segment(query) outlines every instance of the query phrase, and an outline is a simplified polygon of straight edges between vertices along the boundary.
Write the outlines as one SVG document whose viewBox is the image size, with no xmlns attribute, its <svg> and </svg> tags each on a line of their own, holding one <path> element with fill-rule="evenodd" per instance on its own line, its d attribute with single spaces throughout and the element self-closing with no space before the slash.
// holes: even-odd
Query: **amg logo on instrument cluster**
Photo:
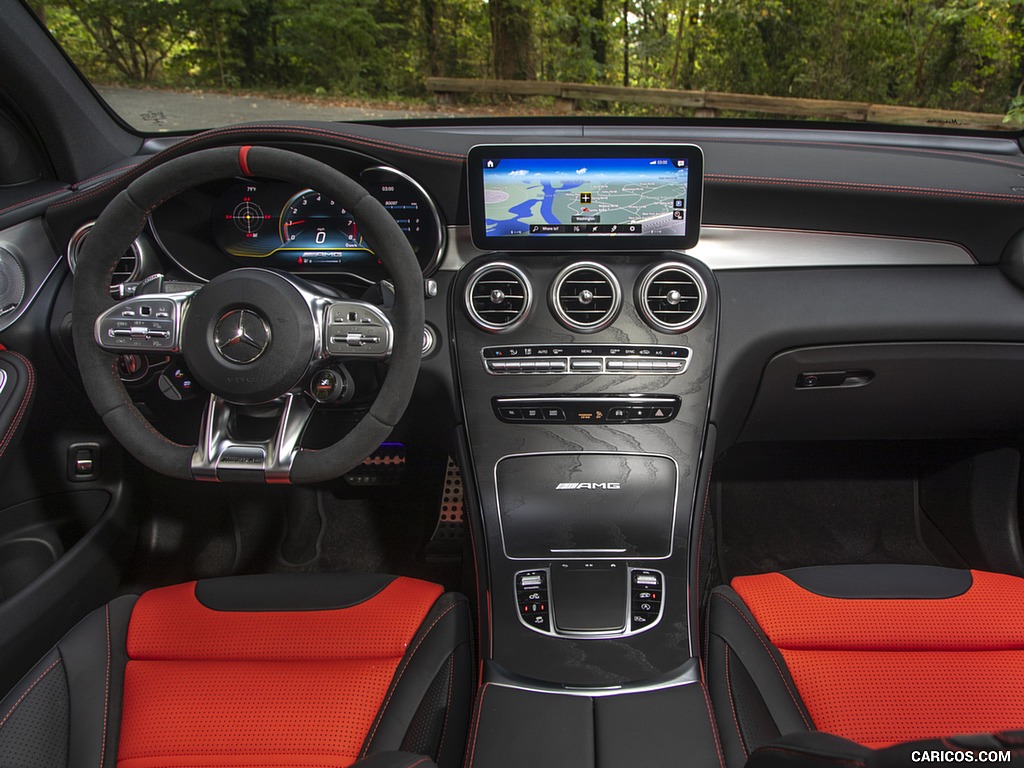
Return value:
<svg viewBox="0 0 1024 768">
<path fill-rule="evenodd" d="M 619 490 L 622 485 L 618 482 L 605 482 L 601 483 L 579 482 L 564 482 L 557 485 L 556 490 L 583 490 L 587 489 L 592 490 Z"/>
</svg>

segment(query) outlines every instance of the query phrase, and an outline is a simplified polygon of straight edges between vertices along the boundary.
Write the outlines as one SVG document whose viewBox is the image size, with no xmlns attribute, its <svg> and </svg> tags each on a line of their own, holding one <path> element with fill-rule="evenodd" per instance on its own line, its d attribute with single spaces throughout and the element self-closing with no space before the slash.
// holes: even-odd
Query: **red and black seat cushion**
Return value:
<svg viewBox="0 0 1024 768">
<path fill-rule="evenodd" d="M 468 608 L 465 599 L 427 582 L 402 577 L 323 574 L 290 574 L 206 580 L 157 589 L 140 596 L 123 596 L 81 621 L 0 704 L 0 765 L 54 765 L 141 768 L 309 766 L 313 768 L 346 766 L 369 754 L 397 750 L 429 756 L 441 766 L 461 765 L 473 687 Z"/>
<path fill-rule="evenodd" d="M 819 729 L 876 750 L 898 743 L 957 734 L 1004 731 L 1024 728 L 1024 579 L 1001 574 L 923 566 L 864 566 L 805 568 L 734 579 L 730 587 L 717 587 L 711 596 L 706 666 L 709 688 L 728 765 L 741 766 L 755 749 L 770 743 L 782 734 Z"/>
</svg>

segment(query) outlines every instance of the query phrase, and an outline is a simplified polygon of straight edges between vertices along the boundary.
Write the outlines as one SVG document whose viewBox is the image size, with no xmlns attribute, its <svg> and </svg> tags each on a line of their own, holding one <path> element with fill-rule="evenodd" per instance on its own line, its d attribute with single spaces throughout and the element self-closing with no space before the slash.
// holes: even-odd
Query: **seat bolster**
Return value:
<svg viewBox="0 0 1024 768">
<path fill-rule="evenodd" d="M 875 753 L 870 749 L 843 738 L 823 732 L 804 732 L 785 735 L 753 752 L 746 764 L 746 768 L 855 768 L 866 765 Z"/>
<path fill-rule="evenodd" d="M 706 665 L 706 677 L 727 766 L 742 766 L 751 752 L 781 734 L 814 730 L 814 724 L 801 699 L 784 660 L 761 630 L 738 594 L 729 587 L 717 587 L 712 593 L 709 608 L 709 638 Z"/>
<path fill-rule="evenodd" d="M 904 742 L 877 751 L 834 735 L 821 732 L 794 733 L 784 736 L 754 751 L 745 768 L 900 768 L 917 763 L 954 763 L 960 765 L 982 762 L 980 755 L 984 752 L 988 762 L 995 762 L 992 753 L 1009 754 L 1009 761 L 999 760 L 997 764 L 1024 767 L 1024 730 L 948 737 Z M 951 759 L 951 753 L 964 753 L 972 756 Z"/>
<path fill-rule="evenodd" d="M 351 768 L 437 768 L 436 763 L 429 758 L 422 755 L 399 751 L 384 751 L 360 759 L 351 766 Z"/>
<path fill-rule="evenodd" d="M 56 645 L 65 667 L 70 695 L 70 720 L 68 768 L 112 768 L 116 765 L 126 661 L 126 641 L 129 619 L 138 596 L 126 595 L 115 599 L 105 607 L 91 612 Z"/>
<path fill-rule="evenodd" d="M 473 688 L 473 656 L 470 644 L 470 622 L 468 602 L 464 596 L 447 592 L 438 598 L 411 641 L 396 671 L 381 708 L 366 739 L 361 753 L 363 757 L 379 752 L 409 749 L 410 729 L 414 724 L 431 732 L 428 742 L 437 742 L 423 752 L 436 757 L 438 766 L 460 766 L 464 752 Z M 439 686 L 437 704 L 431 704 L 431 689 Z"/>
<path fill-rule="evenodd" d="M 68 689 L 62 660 L 57 649 L 53 648 L 30 670 L 0 702 L 0 765 L 7 766 L 15 765 L 25 768 L 47 768 L 66 765 L 68 750 Z"/>
</svg>

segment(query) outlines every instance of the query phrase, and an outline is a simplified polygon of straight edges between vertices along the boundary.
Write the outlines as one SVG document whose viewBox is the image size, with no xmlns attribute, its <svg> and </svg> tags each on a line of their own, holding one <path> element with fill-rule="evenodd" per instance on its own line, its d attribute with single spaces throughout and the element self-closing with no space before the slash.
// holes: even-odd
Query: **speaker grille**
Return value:
<svg viewBox="0 0 1024 768">
<path fill-rule="evenodd" d="M 25 295 L 25 278 L 23 269 L 20 263 L 13 253 L 4 248 L 0 248 L 0 317 L 16 310 L 20 305 Z"/>
</svg>

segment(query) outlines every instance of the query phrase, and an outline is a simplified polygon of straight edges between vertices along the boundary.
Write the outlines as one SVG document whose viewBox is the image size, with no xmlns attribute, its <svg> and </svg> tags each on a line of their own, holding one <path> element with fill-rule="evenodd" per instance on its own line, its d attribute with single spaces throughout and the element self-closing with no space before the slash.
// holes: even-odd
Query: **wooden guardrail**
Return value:
<svg viewBox="0 0 1024 768">
<path fill-rule="evenodd" d="M 981 130 L 1005 130 L 1017 127 L 1004 123 L 1002 114 L 928 109 L 867 103 L 717 92 L 623 87 L 540 81 L 526 81 L 438 77 L 426 79 L 426 87 L 442 102 L 450 102 L 456 94 L 539 96 L 554 97 L 557 111 L 568 113 L 574 110 L 578 101 L 585 100 L 653 105 L 692 110 L 700 117 L 717 117 L 722 111 L 827 119 L 850 122 L 866 122 L 905 125 L 933 125 L 937 127 L 959 127 Z"/>
</svg>

